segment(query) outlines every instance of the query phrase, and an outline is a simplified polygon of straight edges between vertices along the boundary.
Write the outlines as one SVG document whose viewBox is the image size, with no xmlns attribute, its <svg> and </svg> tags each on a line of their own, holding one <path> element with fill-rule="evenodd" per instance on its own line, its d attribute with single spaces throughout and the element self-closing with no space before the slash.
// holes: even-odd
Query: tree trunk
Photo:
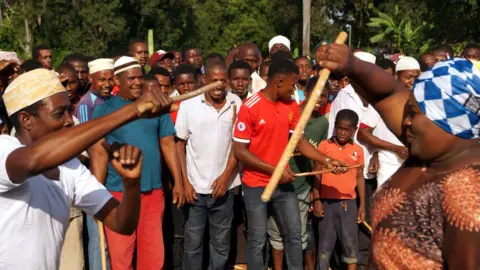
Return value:
<svg viewBox="0 0 480 270">
<path fill-rule="evenodd" d="M 31 55 L 32 36 L 28 18 L 26 18 L 24 19 L 25 29 L 25 43 L 23 47 L 26 54 Z"/>
<path fill-rule="evenodd" d="M 303 41 L 302 54 L 307 57 L 310 56 L 310 24 L 311 4 L 311 0 L 303 0 Z"/>
</svg>

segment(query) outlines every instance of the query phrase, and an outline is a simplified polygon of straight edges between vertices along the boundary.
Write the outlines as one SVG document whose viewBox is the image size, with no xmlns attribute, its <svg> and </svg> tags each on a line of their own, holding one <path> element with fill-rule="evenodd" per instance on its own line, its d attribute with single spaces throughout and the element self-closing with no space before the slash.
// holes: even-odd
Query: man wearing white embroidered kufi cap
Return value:
<svg viewBox="0 0 480 270">
<path fill-rule="evenodd" d="M 289 39 L 284 36 L 280 35 L 273 37 L 269 42 L 268 46 L 270 58 L 278 51 L 281 50 L 287 51 L 291 51 L 291 43 Z"/>
<path fill-rule="evenodd" d="M 165 199 L 162 187 L 161 174 L 161 157 L 163 156 L 175 182 L 172 192 L 174 202 L 178 202 L 179 208 L 183 204 L 184 196 L 180 167 L 177 162 L 178 158 L 174 139 L 175 129 L 169 113 L 149 119 L 139 119 L 123 127 L 114 130 L 94 145 L 90 151 L 91 155 L 92 172 L 102 182 L 115 198 L 120 199 L 124 196 L 126 190 L 122 187 L 120 177 L 107 163 L 108 154 L 102 146 L 103 143 L 116 141 L 133 145 L 140 148 L 145 158 L 142 166 L 141 185 L 142 196 L 141 201 L 142 208 L 138 228 L 138 233 L 127 237 L 119 234 L 107 228 L 105 232 L 107 240 L 112 269 L 132 269 L 133 255 L 136 249 L 137 269 L 163 269 L 164 253 L 162 222 L 165 203 Z M 146 94 L 160 95 L 158 91 L 143 92 L 143 75 L 141 66 L 136 59 L 126 56 L 121 56 L 114 64 L 114 79 L 120 90 L 119 95 L 110 98 L 103 104 L 95 108 L 93 115 L 93 119 L 117 112 L 140 99 Z"/>
<path fill-rule="evenodd" d="M 406 56 L 398 60 L 395 68 L 395 72 L 396 72 L 395 76 L 398 81 L 403 84 L 406 88 L 410 89 L 412 88 L 415 81 L 420 75 L 420 65 L 418 61 L 414 58 L 412 57 Z"/>
<path fill-rule="evenodd" d="M 101 58 L 92 61 L 88 63 L 89 71 L 89 76 L 88 78 L 91 84 L 91 88 L 82 98 L 79 102 L 75 111 L 75 116 L 83 123 L 91 119 L 94 108 L 104 103 L 107 98 L 109 98 L 114 85 L 114 76 L 113 71 L 114 67 L 114 63 L 113 59 Z"/>
<path fill-rule="evenodd" d="M 102 104 L 110 97 L 114 84 L 113 66 L 114 62 L 113 59 L 105 58 L 101 58 L 88 62 L 89 75 L 88 79 L 91 85 L 90 89 L 80 100 L 75 110 L 74 114 L 80 123 L 84 123 L 92 119 L 93 110 L 98 106 Z M 89 239 L 88 246 L 89 269 L 98 269 L 101 267 L 100 240 L 98 230 L 98 225 L 92 216 L 86 215 L 86 221 Z M 81 154 L 87 159 L 81 161 L 83 162 L 88 161 L 89 155 L 85 152 Z"/>
<path fill-rule="evenodd" d="M 140 207 L 140 175 L 142 164 L 142 156 L 139 149 L 130 145 L 104 144 L 105 148 L 110 152 L 111 166 L 116 169 L 123 180 L 124 188 L 124 196 L 120 202 L 112 197 L 108 192 L 76 157 L 81 152 L 111 131 L 144 115 L 151 115 L 152 111 L 147 104 L 154 104 L 155 111 L 161 111 L 170 105 L 169 101 L 149 94 L 120 110 L 102 118 L 75 126 L 70 113 L 70 100 L 56 73 L 45 69 L 36 69 L 21 75 L 9 85 L 3 96 L 9 119 L 17 131 L 16 136 L 0 135 L 0 237 L 0 242 L 9 244 L 0 245 L 0 269 L 35 269 L 46 270 L 59 268 L 60 253 L 69 221 L 70 207 L 76 207 L 103 222 L 106 227 L 123 234 L 132 234 L 137 226 Z"/>
</svg>

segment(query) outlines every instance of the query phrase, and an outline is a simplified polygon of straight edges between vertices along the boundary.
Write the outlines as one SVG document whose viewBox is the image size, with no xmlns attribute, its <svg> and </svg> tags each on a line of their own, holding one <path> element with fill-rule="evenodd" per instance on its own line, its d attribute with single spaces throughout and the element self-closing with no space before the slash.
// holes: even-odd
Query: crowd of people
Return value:
<svg viewBox="0 0 480 270">
<path fill-rule="evenodd" d="M 0 228 L 0 269 L 58 269 L 67 270 L 179 269 L 186 270 L 215 269 L 306 269 L 479 269 L 480 259 L 480 45 L 470 43 L 457 57 L 449 45 L 440 45 L 416 58 L 395 53 L 392 57 L 377 56 L 363 50 L 323 41 L 313 49 L 313 57 L 292 55 L 290 39 L 276 35 L 268 44 L 268 56 L 263 56 L 256 44 L 248 42 L 234 47 L 229 51 L 202 55 L 201 49 L 192 47 L 177 51 L 158 50 L 149 56 L 147 42 L 133 39 L 125 52 L 112 52 L 109 58 L 94 58 L 75 53 L 65 57 L 58 67 L 53 67 L 53 52 L 46 46 L 34 46 L 31 59 L 23 61 L 13 52 L 0 51 Z M 324 67 L 331 71 L 298 144 L 269 202 L 262 201 L 261 196 L 319 80 L 319 73 Z M 219 81 L 219 86 L 188 100 L 173 103 L 171 98 L 185 94 Z"/>
</svg>

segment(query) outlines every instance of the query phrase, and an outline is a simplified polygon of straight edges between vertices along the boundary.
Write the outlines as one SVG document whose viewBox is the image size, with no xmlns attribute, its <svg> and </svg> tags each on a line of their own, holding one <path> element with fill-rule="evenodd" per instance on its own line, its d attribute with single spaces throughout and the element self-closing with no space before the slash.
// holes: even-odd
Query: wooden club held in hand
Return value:
<svg viewBox="0 0 480 270">
<path fill-rule="evenodd" d="M 330 70 L 325 68 L 320 71 L 319 79 L 313 90 L 309 99 L 305 107 L 297 125 L 293 134 L 290 139 L 288 144 L 283 153 L 280 160 L 277 165 L 272 176 L 261 197 L 264 202 L 268 202 L 270 199 L 274 190 L 275 190 L 278 185 L 280 179 L 293 153 L 305 127 L 314 109 L 316 103 L 320 95 L 324 88 L 326 82 L 330 74 Z M 339 44 L 343 44 L 346 40 L 348 35 L 344 32 L 341 32 L 337 37 L 335 43 Z"/>
</svg>

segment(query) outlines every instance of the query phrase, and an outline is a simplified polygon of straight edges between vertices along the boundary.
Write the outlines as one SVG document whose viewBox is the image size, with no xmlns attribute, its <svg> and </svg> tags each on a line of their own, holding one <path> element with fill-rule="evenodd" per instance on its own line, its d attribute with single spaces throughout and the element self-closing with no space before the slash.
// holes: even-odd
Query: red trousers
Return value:
<svg viewBox="0 0 480 270">
<path fill-rule="evenodd" d="M 156 270 L 163 269 L 164 263 L 164 245 L 162 228 L 162 224 L 165 206 L 163 189 L 148 191 L 141 194 L 141 205 L 139 221 L 137 229 L 132 235 L 128 236 L 119 234 L 112 231 L 105 227 L 105 233 L 107 241 L 110 260 L 112 270 L 133 270 L 132 262 L 135 249 L 137 247 L 136 270 Z M 122 192 L 110 192 L 117 200 L 121 201 L 122 197 Z"/>
</svg>

